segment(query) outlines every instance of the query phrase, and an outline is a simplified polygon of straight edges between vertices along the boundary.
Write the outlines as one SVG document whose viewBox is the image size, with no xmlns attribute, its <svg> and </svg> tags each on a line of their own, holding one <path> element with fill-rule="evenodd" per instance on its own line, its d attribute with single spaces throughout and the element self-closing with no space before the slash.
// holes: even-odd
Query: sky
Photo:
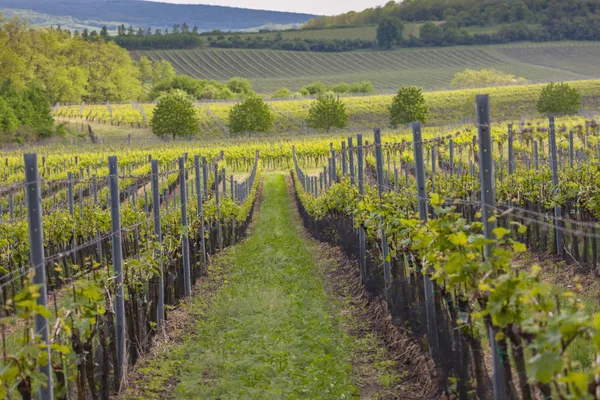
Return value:
<svg viewBox="0 0 600 400">
<path fill-rule="evenodd" d="M 288 0 L 148 0 L 172 3 L 189 4 L 204 4 L 247 8 L 268 10 L 283 11 L 306 13 L 322 15 L 333 15 L 343 13 L 349 11 L 360 11 L 364 9 L 380 5 L 383 6 L 388 0 L 296 0 L 292 1 Z"/>
</svg>

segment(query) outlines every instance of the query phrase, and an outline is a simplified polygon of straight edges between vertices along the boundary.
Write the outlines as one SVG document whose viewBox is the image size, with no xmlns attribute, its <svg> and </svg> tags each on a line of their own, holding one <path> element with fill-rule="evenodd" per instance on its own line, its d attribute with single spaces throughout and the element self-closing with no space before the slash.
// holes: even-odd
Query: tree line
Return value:
<svg viewBox="0 0 600 400">
<path fill-rule="evenodd" d="M 421 25 L 419 29 L 419 36 L 410 35 L 406 40 L 403 35 L 404 23 L 396 17 L 386 17 L 377 25 L 377 43 L 379 48 L 388 49 L 395 47 L 453 46 L 460 45 L 476 45 L 499 44 L 521 41 L 527 41 L 540 42 L 562 40 L 600 40 L 600 20 L 590 16 L 593 20 L 587 25 L 585 21 L 574 25 L 567 23 L 563 25 L 553 25 L 550 30 L 543 26 L 531 25 L 521 22 L 502 26 L 496 33 L 470 33 L 467 28 L 458 26 L 455 21 L 451 20 L 444 22 L 435 23 L 430 21 Z"/>
<path fill-rule="evenodd" d="M 572 20 L 582 17 L 598 15 L 600 8 L 600 0 L 451 0 L 421 0 L 397 2 L 388 1 L 385 5 L 366 9 L 360 12 L 351 12 L 333 16 L 326 16 L 312 19 L 302 27 L 306 29 L 319 29 L 331 27 L 341 27 L 379 24 L 384 19 L 388 17 L 395 17 L 404 21 L 447 21 L 452 20 L 460 26 L 485 26 L 510 23 L 523 22 L 548 26 L 554 21 L 565 19 Z"/>
<path fill-rule="evenodd" d="M 160 137 L 192 137 L 200 132 L 200 124 L 197 111 L 188 95 L 181 91 L 174 91 L 162 96 L 155 108 L 151 123 L 154 134 Z M 246 99 L 232 107 L 229 112 L 227 126 L 232 135 L 271 132 L 275 118 L 272 107 L 258 96 L 250 94 Z M 389 124 L 394 128 L 416 121 L 426 123 L 429 117 L 429 109 L 421 89 L 417 87 L 401 87 L 388 106 Z M 343 100 L 331 93 L 322 94 L 310 104 L 305 119 L 308 127 L 329 132 L 333 128 L 342 129 L 347 127 L 349 120 Z M 573 114 L 577 113 L 581 104 L 581 96 L 577 89 L 571 87 L 566 83 L 555 83 L 551 82 L 542 89 L 536 105 L 537 112 L 549 115 Z"/>
<path fill-rule="evenodd" d="M 371 40 L 355 39 L 324 39 L 302 38 L 285 39 L 280 32 L 273 36 L 248 35 L 244 37 L 237 35 L 220 35 L 215 38 L 209 35 L 209 46 L 217 48 L 234 48 L 257 49 L 268 49 L 298 51 L 327 52 L 340 52 L 364 49 L 376 48 L 376 42 Z"/>
</svg>

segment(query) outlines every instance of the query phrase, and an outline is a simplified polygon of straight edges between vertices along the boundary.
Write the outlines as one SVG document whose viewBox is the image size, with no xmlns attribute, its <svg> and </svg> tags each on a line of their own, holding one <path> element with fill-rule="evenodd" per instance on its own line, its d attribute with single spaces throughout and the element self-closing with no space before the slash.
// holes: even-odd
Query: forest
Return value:
<svg viewBox="0 0 600 400">
<path fill-rule="evenodd" d="M 498 35 L 486 34 L 472 35 L 470 39 L 446 40 L 455 44 L 468 44 L 472 42 L 480 44 L 520 40 L 544 41 L 553 40 L 600 40 L 600 0 L 594 0 L 483 0 L 408 0 L 400 3 L 390 1 L 382 7 L 369 8 L 361 12 L 352 12 L 330 17 L 320 17 L 310 20 L 303 28 L 316 29 L 330 27 L 355 26 L 381 23 L 386 17 L 395 17 L 404 21 L 445 21 L 446 27 L 456 29 L 460 36 L 465 36 L 466 31 L 459 31 L 460 28 L 471 27 L 485 27 L 503 24 L 509 24 Z"/>
</svg>

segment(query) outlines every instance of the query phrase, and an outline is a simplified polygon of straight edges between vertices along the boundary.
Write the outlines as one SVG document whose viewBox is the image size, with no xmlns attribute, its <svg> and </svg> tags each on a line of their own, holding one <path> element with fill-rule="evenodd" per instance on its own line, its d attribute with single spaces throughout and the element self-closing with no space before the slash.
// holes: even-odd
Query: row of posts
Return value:
<svg viewBox="0 0 600 400">
<path fill-rule="evenodd" d="M 114 301 L 115 325 L 115 336 L 118 364 L 115 368 L 115 378 L 121 383 L 126 360 L 125 333 L 125 317 L 123 275 L 123 257 L 122 250 L 119 178 L 118 158 L 112 155 L 109 159 L 109 177 L 113 272 L 116 285 Z M 33 284 L 39 285 L 40 295 L 37 299 L 37 304 L 46 307 L 47 292 L 42 219 L 42 196 L 38 166 L 37 154 L 24 155 L 25 167 L 26 198 L 28 203 L 28 219 L 30 250 L 30 262 L 34 269 Z M 191 279 L 187 209 L 187 176 L 184 157 L 178 158 L 181 217 L 181 223 L 183 227 L 182 244 L 184 271 L 184 286 L 185 296 L 191 296 Z M 195 173 L 195 189 L 197 201 L 197 213 L 200 220 L 200 229 L 202 260 L 202 270 L 206 269 L 205 221 L 203 211 L 203 200 L 208 199 L 208 167 L 206 157 L 202 157 L 202 164 L 199 156 L 195 156 L 193 166 Z M 159 179 L 159 166 L 157 160 L 151 160 L 151 179 L 154 232 L 157 241 L 162 242 Z M 231 180 L 231 195 L 239 202 L 245 201 L 250 194 L 256 177 L 260 151 L 257 150 L 253 169 L 249 178 L 240 184 Z M 53 385 L 51 363 L 39 367 L 40 372 L 48 378 L 39 388 L 39 399 L 44 400 L 53 399 Z M 156 320 L 159 329 L 164 323 L 165 317 L 164 269 L 161 265 L 159 276 L 159 294 Z M 45 350 L 50 360 L 49 331 L 47 319 L 40 315 L 35 316 L 35 329 L 41 337 L 41 342 L 47 344 Z M 67 196 L 71 215 L 74 215 L 72 175 L 69 171 Z M 220 217 L 219 191 L 215 190 L 215 199 L 219 214 L 218 220 L 220 244 L 222 249 L 222 235 L 220 231 Z M 97 238 L 99 258 L 102 261 L 102 249 L 98 234 Z M 93 196 L 95 205 L 98 203 L 97 188 L 94 184 Z M 202 177 L 205 197 L 202 199 L 201 182 Z M 71 248 L 75 255 L 75 238 Z M 160 246 L 155 250 L 161 255 L 162 250 Z M 222 195 L 226 195 L 224 183 Z M 149 213 L 147 201 L 145 212 Z M 215 174 L 220 172 L 215 166 Z M 168 208 L 168 201 L 164 198 L 165 203 Z M 218 176 L 216 177 L 215 186 L 218 182 Z"/>
<path fill-rule="evenodd" d="M 489 95 L 478 95 L 476 100 L 478 123 L 479 155 L 481 190 L 482 220 L 484 224 L 484 234 L 487 239 L 496 240 L 493 232 L 497 224 L 493 217 L 495 208 L 493 145 L 491 134 L 489 100 Z M 419 216 L 422 221 L 427 221 L 429 215 L 428 206 L 426 171 L 424 162 L 421 123 L 411 123 L 413 132 L 414 168 L 418 200 Z M 425 273 L 423 279 L 428 340 L 433 357 L 438 358 L 439 342 L 436 319 L 435 285 Z M 487 327 L 492 348 L 493 390 L 495 400 L 507 399 L 507 387 L 501 351 L 495 339 L 496 333 L 493 325 Z M 388 242 L 382 222 L 380 219 L 380 233 L 385 288 L 384 292 L 388 305 L 393 306 L 392 290 L 392 278 Z M 374 135 L 374 145 L 378 194 L 381 202 L 385 190 L 384 163 L 380 130 L 376 129 Z M 357 139 L 357 161 L 359 200 L 364 196 L 364 159 L 362 135 L 358 134 Z M 319 176 L 319 180 L 327 187 L 337 181 L 336 158 L 335 151 L 331 147 L 331 156 L 328 160 L 328 165 Z M 306 176 L 298 165 L 294 148 L 293 159 L 297 176 L 306 192 L 318 195 L 316 177 Z M 366 232 L 361 225 L 358 229 L 359 241 L 359 265 L 361 278 L 364 282 L 367 274 L 366 249 Z M 553 173 L 553 184 L 558 185 L 556 158 L 556 146 L 554 118 L 550 118 L 549 136 L 551 157 L 551 166 Z M 352 137 L 348 141 L 351 184 L 355 184 L 353 149 Z M 346 145 L 342 142 L 342 175 L 346 175 Z M 451 140 L 450 145 L 451 173 L 454 172 L 453 164 L 454 148 Z M 485 256 L 490 257 L 495 244 L 486 245 Z M 514 164 L 512 156 L 509 160 L 509 173 L 514 173 Z M 555 220 L 560 219 L 560 209 L 558 206 L 555 210 Z M 509 135 L 509 155 L 512 148 L 512 131 Z M 560 240 L 559 231 L 556 229 L 558 242 Z M 323 185 L 318 186 L 323 191 Z M 436 153 L 432 153 L 434 159 Z"/>
</svg>

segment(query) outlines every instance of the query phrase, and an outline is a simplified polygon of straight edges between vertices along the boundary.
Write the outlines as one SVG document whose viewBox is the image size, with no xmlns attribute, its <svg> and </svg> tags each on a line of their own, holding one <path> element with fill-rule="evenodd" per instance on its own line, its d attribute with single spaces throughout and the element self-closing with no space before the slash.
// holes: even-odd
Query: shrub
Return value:
<svg viewBox="0 0 600 400">
<path fill-rule="evenodd" d="M 537 111 L 543 114 L 557 115 L 564 114 L 574 114 L 578 112 L 581 104 L 581 96 L 578 90 L 570 86 L 566 83 L 556 83 L 552 82 L 543 88 L 537 103 Z"/>
<path fill-rule="evenodd" d="M 163 138 L 170 136 L 174 139 L 177 137 L 188 137 L 197 134 L 199 130 L 199 121 L 196 110 L 186 94 L 180 91 L 176 91 L 165 95 L 161 97 L 154 111 L 151 122 L 153 133 L 157 136 Z"/>
<path fill-rule="evenodd" d="M 271 96 L 274 98 L 287 98 L 292 97 L 293 93 L 287 88 L 280 88 Z"/>
<path fill-rule="evenodd" d="M 274 117 L 270 106 L 264 102 L 260 97 L 251 97 L 235 105 L 231 110 L 229 116 L 229 121 L 228 126 L 232 133 L 268 132 L 272 129 Z"/>
<path fill-rule="evenodd" d="M 316 129 L 323 129 L 329 132 L 332 127 L 339 128 L 343 128 L 347 126 L 348 120 L 344 103 L 338 98 L 337 98 L 332 95 L 328 95 L 324 96 L 321 96 L 312 103 L 309 109 L 307 122 L 310 127 Z"/>
<path fill-rule="evenodd" d="M 393 99 L 389 109 L 390 113 L 390 124 L 394 127 L 403 124 L 419 121 L 423 123 L 427 121 L 429 111 L 420 88 L 412 86 L 410 87 L 402 87 Z"/>
</svg>

